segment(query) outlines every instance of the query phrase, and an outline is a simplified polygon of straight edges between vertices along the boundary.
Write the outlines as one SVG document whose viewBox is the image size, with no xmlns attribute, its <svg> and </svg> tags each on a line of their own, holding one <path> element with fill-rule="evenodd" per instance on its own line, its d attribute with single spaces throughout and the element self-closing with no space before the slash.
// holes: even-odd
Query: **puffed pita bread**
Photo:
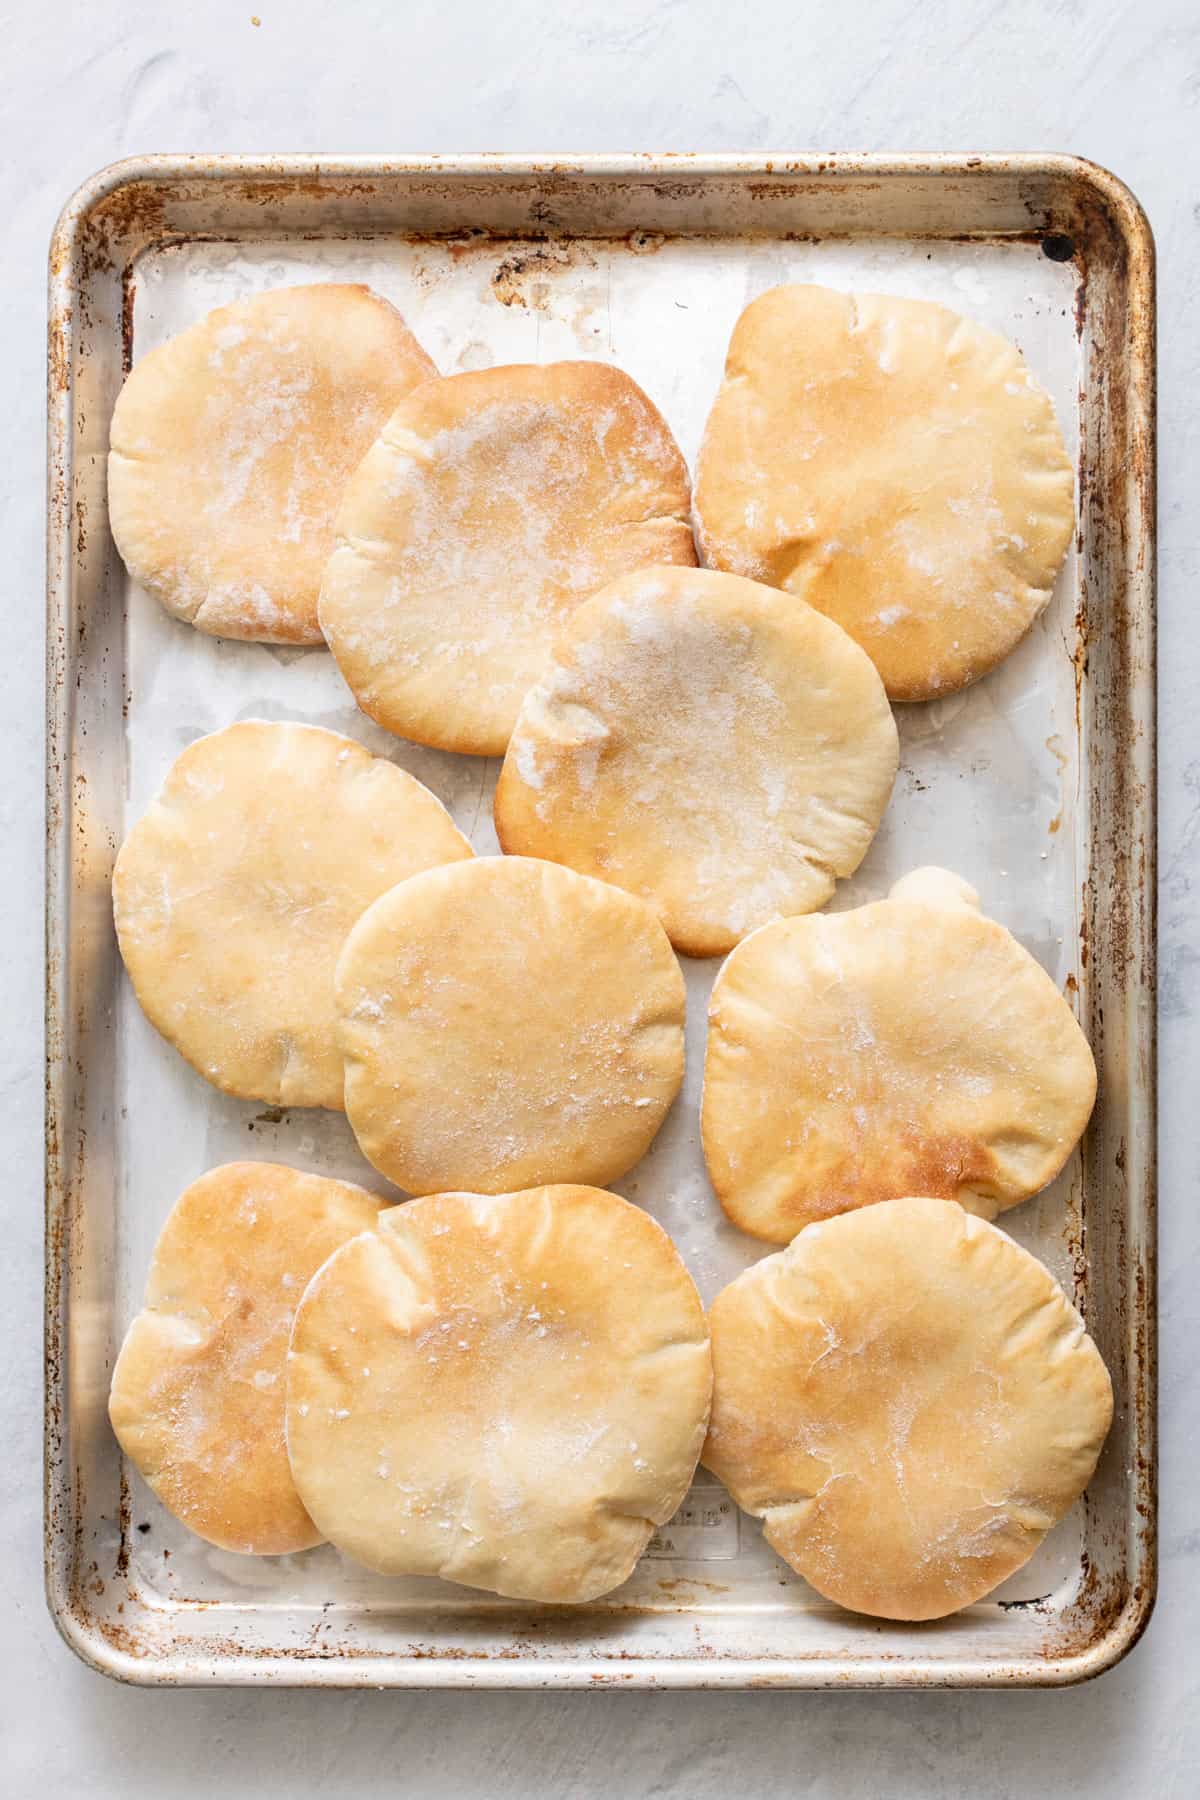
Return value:
<svg viewBox="0 0 1200 1800">
<path fill-rule="evenodd" d="M 685 985 L 668 940 L 649 906 L 626 893 L 553 864 L 522 858 L 488 858 L 415 876 L 375 902 L 351 932 L 335 972 L 339 1043 L 345 1058 L 345 1108 L 362 1152 L 375 1167 L 411 1194 L 460 1188 L 494 1192 L 549 1181 L 602 1182 L 624 1174 L 646 1151 L 682 1083 Z"/>
<path fill-rule="evenodd" d="M 945 1200 L 909 1197 L 882 1203 L 804 1229 L 786 1250 L 758 1262 L 718 1295 L 710 1310 L 714 1372 L 713 1412 L 703 1459 L 744 1509 L 762 1518 L 767 1542 L 823 1596 L 851 1610 L 904 1621 L 938 1618 L 976 1602 L 1024 1564 L 1090 1480 L 1113 1415 L 1108 1373 L 1078 1314 L 1045 1268 L 998 1229 Z"/>
<path fill-rule="evenodd" d="M 439 801 L 409 774 L 339 734 L 305 724 L 244 721 L 194 741 L 173 764 L 155 801 L 125 839 L 113 875 L 114 910 L 121 953 L 140 1003 L 153 1024 L 205 1078 L 227 1093 L 279 1105 L 342 1107 L 342 1061 L 335 1040 L 332 974 L 350 926 L 376 897 L 412 873 L 473 854 Z"/>
<path fill-rule="evenodd" d="M 319 613 L 325 636 L 360 707 L 387 729 L 420 742 L 471 753 L 503 755 L 523 694 L 544 668 L 555 630 L 577 605 L 619 573 L 649 563 L 695 563 L 686 463 L 662 418 L 639 387 L 621 370 L 596 363 L 564 362 L 541 367 L 517 365 L 458 374 L 413 393 L 399 406 L 348 485 L 338 522 L 338 545 L 325 572 Z"/>
<path fill-rule="evenodd" d="M 111 422 L 108 505 L 114 539 L 130 573 L 174 615 L 213 635 L 275 643 L 320 644 L 317 605 L 321 573 L 333 546 L 333 523 L 346 481 L 403 395 L 437 371 L 394 308 L 365 286 L 325 283 L 269 291 L 219 308 L 136 363 L 121 392 Z"/>
<path fill-rule="evenodd" d="M 956 1201 L 987 1219 L 1036 1193 L 1059 1172 L 1088 1122 L 1096 1092 L 1095 1061 L 1073 1013 L 1049 976 L 1001 924 L 981 916 L 975 891 L 946 871 L 920 870 L 897 882 L 887 899 L 848 912 L 778 921 L 747 938 L 725 962 L 712 992 L 701 1132 L 710 1177 L 730 1219 L 751 1234 L 782 1244 L 813 1220 L 917 1190 Z"/>
<path fill-rule="evenodd" d="M 869 659 L 839 627 L 804 604 L 737 576 L 689 568 L 649 568 L 621 577 L 579 608 L 560 633 L 550 667 L 524 699 L 496 792 L 495 822 L 503 849 L 554 860 L 639 894 L 655 907 L 676 948 L 694 957 L 720 954 L 772 917 L 816 910 L 862 861 L 886 806 L 899 760 L 896 729 L 882 684 Z"/>
<path fill-rule="evenodd" d="M 839 622 L 872 657 L 893 700 L 920 700 L 957 690 L 984 674 L 1010 652 L 1046 605 L 1073 531 L 1073 474 L 1053 407 L 1014 344 L 943 306 L 886 295 L 853 295 L 815 286 L 781 286 L 756 298 L 738 319 L 700 455 L 696 487 L 698 534 L 703 561 L 787 589 Z"/>
<path fill-rule="evenodd" d="M 460 1193 L 430 1196 L 395 1209 L 331 1258 L 312 1280 L 297 1311 L 288 1366 L 288 1442 L 294 1479 L 312 1516 L 332 1542 L 357 1560 L 384 1573 L 437 1576 L 520 1599 L 550 1602 L 590 1601 L 626 1580 L 656 1526 L 670 1518 L 686 1494 L 704 1438 L 712 1385 L 704 1311 L 690 1277 L 663 1229 L 639 1208 L 588 1186 L 558 1186 L 485 1197 Z"/>
<path fill-rule="evenodd" d="M 271 1555 L 300 1551 L 322 1541 L 292 1482 L 285 1446 L 286 1357 L 293 1315 L 311 1277 L 333 1251 L 374 1224 L 382 1202 L 357 1186 L 269 1163 L 241 1162 L 212 1169 L 183 1192 L 165 1222 L 150 1266 L 143 1309 L 129 1327 L 113 1375 L 108 1412 L 122 1448 L 166 1507 L 199 1535 L 224 1550 Z"/>
</svg>

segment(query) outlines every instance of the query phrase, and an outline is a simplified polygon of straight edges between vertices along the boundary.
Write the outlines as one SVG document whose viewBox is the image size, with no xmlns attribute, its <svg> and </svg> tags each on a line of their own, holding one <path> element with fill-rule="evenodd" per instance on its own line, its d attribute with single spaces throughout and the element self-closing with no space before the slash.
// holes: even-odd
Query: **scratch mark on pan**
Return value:
<svg viewBox="0 0 1200 1800">
<path fill-rule="evenodd" d="M 470 841 L 474 844 L 474 834 L 482 810 L 483 798 L 487 783 L 487 760 L 481 762 L 480 769 L 480 780 L 473 819 L 467 835 Z"/>
</svg>

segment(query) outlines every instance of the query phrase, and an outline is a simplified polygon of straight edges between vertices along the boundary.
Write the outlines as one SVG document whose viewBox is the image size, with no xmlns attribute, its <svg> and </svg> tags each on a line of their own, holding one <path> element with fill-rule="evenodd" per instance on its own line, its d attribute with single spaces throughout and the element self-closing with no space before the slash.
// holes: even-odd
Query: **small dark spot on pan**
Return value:
<svg viewBox="0 0 1200 1800">
<path fill-rule="evenodd" d="M 1071 262 L 1075 254 L 1075 245 L 1073 239 L 1063 234 L 1049 234 L 1042 239 L 1041 249 L 1044 255 L 1052 261 L 1059 263 Z"/>
<path fill-rule="evenodd" d="M 149 1522 L 140 1522 L 137 1526 L 138 1533 L 145 1534 L 150 1533 L 151 1527 Z"/>
</svg>

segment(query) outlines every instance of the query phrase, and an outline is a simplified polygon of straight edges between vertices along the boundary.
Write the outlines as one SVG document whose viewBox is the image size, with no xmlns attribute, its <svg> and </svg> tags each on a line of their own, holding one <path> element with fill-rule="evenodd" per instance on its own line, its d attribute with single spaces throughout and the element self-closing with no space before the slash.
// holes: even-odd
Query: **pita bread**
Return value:
<svg viewBox="0 0 1200 1800">
<path fill-rule="evenodd" d="M 225 1550 L 275 1556 L 308 1548 L 322 1540 L 292 1483 L 284 1441 L 286 1357 L 293 1314 L 310 1278 L 334 1250 L 374 1224 L 381 1202 L 361 1188 L 269 1163 L 242 1162 L 213 1169 L 184 1191 L 164 1223 L 149 1271 L 144 1305 L 127 1332 L 113 1375 L 109 1413 L 119 1444 L 166 1507 L 201 1537 Z"/>
<path fill-rule="evenodd" d="M 648 563 L 695 563 L 687 467 L 660 414 L 624 372 L 597 363 L 566 362 L 540 367 L 519 365 L 458 374 L 414 393 L 399 406 L 349 484 L 338 522 L 338 546 L 325 573 L 319 611 L 324 634 L 359 705 L 380 724 L 404 737 L 456 751 L 503 755 L 524 692 L 543 670 L 556 629 L 582 601 L 618 574 Z"/>
<path fill-rule="evenodd" d="M 525 697 L 497 788 L 494 817 L 503 849 L 561 862 L 639 894 L 655 907 L 676 949 L 697 957 L 721 954 L 767 919 L 818 909 L 863 859 L 886 806 L 898 762 L 897 732 L 882 685 L 868 658 L 839 627 L 801 603 L 740 577 L 687 568 L 650 568 L 621 577 L 577 610 L 560 634 L 550 667 Z"/>
<path fill-rule="evenodd" d="M 903 1197 L 807 1227 L 787 1249 L 755 1264 L 719 1295 L 710 1310 L 714 1372 L 713 1413 L 703 1459 L 744 1509 L 762 1518 L 767 1542 L 825 1598 L 854 1611 L 906 1621 L 938 1618 L 976 1602 L 1024 1564 L 1089 1481 L 1112 1418 L 1112 1389 L 1106 1369 L 1080 1318 L 1046 1270 L 1002 1232 L 947 1201 Z"/>
<path fill-rule="evenodd" d="M 1011 651 L 1046 605 L 1073 531 L 1073 471 L 1051 403 L 1014 344 L 942 306 L 893 296 L 843 294 L 818 286 L 780 286 L 758 297 L 743 311 L 732 336 L 722 384 L 709 419 L 698 466 L 695 503 L 703 561 L 788 590 L 840 623 L 872 657 L 893 700 L 921 700 L 956 690 L 982 676 Z"/>
<path fill-rule="evenodd" d="M 320 644 L 317 605 L 321 572 L 333 547 L 333 522 L 346 481 L 403 395 L 437 372 L 394 308 L 364 286 L 325 283 L 274 290 L 222 307 L 138 361 L 121 391 L 112 419 L 108 478 L 111 529 L 128 571 L 175 616 L 212 635 L 273 643 Z"/>
<path fill-rule="evenodd" d="M 352 924 L 376 897 L 413 872 L 473 854 L 438 800 L 412 776 L 339 734 L 304 724 L 244 721 L 194 741 L 172 765 L 158 796 L 124 841 L 113 875 L 114 910 L 121 953 L 140 1003 L 152 1023 L 205 1078 L 228 1094 L 283 1105 L 342 1107 L 342 1062 L 334 1037 L 333 982 L 334 964 Z"/>
<path fill-rule="evenodd" d="M 465 1188 L 488 1192 L 548 1181 L 598 1182 L 623 1175 L 646 1151 L 682 1083 L 685 985 L 665 934 L 649 906 L 620 890 L 548 863 L 518 858 L 487 858 L 418 875 L 375 902 L 350 933 L 336 971 L 339 1044 L 345 1057 L 345 1108 L 361 1149 L 373 1166 L 411 1193 Z"/>
<path fill-rule="evenodd" d="M 713 988 L 702 1107 L 703 1150 L 714 1186 L 731 1221 L 754 1235 L 782 1244 L 811 1221 L 919 1189 L 989 1218 L 1038 1192 L 1061 1168 L 1087 1125 L 1097 1089 L 1094 1060 L 1074 1015 L 1051 979 L 1003 926 L 980 915 L 975 891 L 945 871 L 923 869 L 897 883 L 888 899 L 842 913 L 779 921 L 750 936 L 727 960 Z"/>
<path fill-rule="evenodd" d="M 325 1263 L 305 1292 L 293 1329 L 288 1381 L 288 1442 L 294 1479 L 313 1518 L 336 1545 L 362 1563 L 388 1574 L 438 1576 L 515 1598 L 551 1602 L 591 1601 L 626 1580 L 656 1526 L 672 1516 L 688 1489 L 704 1437 L 712 1384 L 704 1313 L 693 1283 L 664 1231 L 644 1212 L 611 1194 L 587 1187 L 559 1186 L 485 1197 L 463 1193 L 431 1196 L 395 1209 Z"/>
</svg>

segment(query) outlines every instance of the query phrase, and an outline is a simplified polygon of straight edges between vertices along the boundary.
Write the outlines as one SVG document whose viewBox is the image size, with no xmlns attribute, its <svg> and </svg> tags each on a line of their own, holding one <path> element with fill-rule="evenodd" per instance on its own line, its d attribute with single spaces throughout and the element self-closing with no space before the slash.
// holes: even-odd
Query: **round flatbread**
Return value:
<svg viewBox="0 0 1200 1800">
<path fill-rule="evenodd" d="M 756 1236 L 784 1244 L 811 1221 L 917 1190 L 957 1201 L 988 1219 L 1036 1193 L 1059 1172 L 1088 1122 L 1096 1092 L 1095 1066 L 1086 1038 L 1053 981 L 1003 926 L 980 915 L 975 891 L 946 871 L 922 870 L 896 884 L 888 899 L 844 913 L 779 921 L 757 931 L 731 954 L 713 988 L 702 1109 L 703 1151 L 714 1186 L 731 1221 Z"/>
<path fill-rule="evenodd" d="M 1107 1371 L 1077 1312 L 1042 1265 L 999 1230 L 949 1202 L 924 1197 L 893 1200 L 804 1229 L 787 1250 L 758 1262 L 718 1295 L 709 1313 L 715 1376 L 712 1419 L 703 1459 L 744 1509 L 763 1519 L 766 1541 L 822 1595 L 849 1610 L 908 1621 L 942 1617 L 982 1598 L 1026 1562 L 1090 1480 L 1112 1419 L 1112 1389 Z"/>
<path fill-rule="evenodd" d="M 138 361 L 119 396 L 111 424 L 108 488 L 112 532 L 128 570 L 173 615 L 212 635 L 277 643 L 320 644 L 317 605 L 321 572 L 333 548 L 333 522 L 348 477 L 404 394 L 437 371 L 393 307 L 365 287 L 328 283 L 275 290 L 224 306 Z"/>
<path fill-rule="evenodd" d="M 339 734 L 303 724 L 244 721 L 195 741 L 175 761 L 156 800 L 127 836 L 113 871 L 114 910 L 121 953 L 139 1001 L 151 1022 L 207 1080 L 231 1095 L 286 1106 L 342 1107 L 342 1060 L 335 1042 L 333 984 L 335 962 L 351 927 L 372 900 L 414 872 L 473 855 L 439 801 L 412 776 Z"/>
<path fill-rule="evenodd" d="M 335 1249 L 374 1225 L 381 1202 L 357 1186 L 268 1163 L 242 1162 L 213 1169 L 190 1186 L 176 1202 L 158 1239 L 147 1281 L 144 1307 L 129 1327 L 113 1375 L 108 1413 L 121 1447 L 165 1506 L 199 1536 L 223 1549 L 270 1556 L 312 1547 L 323 1538 L 295 1492 L 285 1446 L 286 1357 L 293 1315 L 311 1277 Z"/>
<path fill-rule="evenodd" d="M 716 956 L 772 917 L 816 910 L 862 861 L 887 804 L 898 762 L 897 732 L 881 682 L 869 659 L 838 626 L 803 604 L 741 577 L 696 569 L 650 568 L 621 577 L 576 612 L 559 637 L 550 667 L 524 699 L 496 792 L 495 822 L 503 849 L 554 860 L 639 894 L 656 908 L 675 947 L 693 956 Z"/>
<path fill-rule="evenodd" d="M 711 1392 L 711 1363 L 703 1309 L 691 1279 L 663 1229 L 637 1207 L 593 1187 L 557 1186 L 488 1197 L 458 1193 L 431 1196 L 386 1213 L 379 1226 L 338 1251 L 312 1280 L 297 1311 L 288 1366 L 288 1442 L 294 1479 L 312 1516 L 332 1543 L 382 1573 L 438 1576 L 515 1598 L 549 1602 L 590 1601 L 626 1580 L 656 1526 L 673 1516 L 688 1489 L 703 1441 Z"/>
<path fill-rule="evenodd" d="M 1012 650 L 1047 603 L 1073 531 L 1073 471 L 1051 403 L 1013 344 L 941 305 L 891 296 L 843 294 L 818 286 L 782 286 L 760 296 L 741 314 L 730 344 L 723 381 L 707 425 L 697 471 L 696 504 L 699 540 L 704 561 L 787 589 L 838 621 L 872 657 L 893 700 L 921 700 L 959 689 L 984 674 Z"/>
<path fill-rule="evenodd" d="M 415 392 L 400 405 L 350 481 L 338 522 L 338 545 L 324 574 L 319 615 L 328 643 L 359 705 L 383 726 L 407 738 L 457 751 L 503 755 L 522 697 L 542 671 L 557 627 L 581 602 L 616 575 L 648 563 L 695 563 L 687 468 L 666 424 L 641 389 L 622 371 L 596 363 L 568 362 L 541 367 L 520 365 L 459 374 Z"/>
<path fill-rule="evenodd" d="M 650 907 L 620 890 L 548 863 L 518 858 L 489 858 L 416 876 L 374 903 L 350 934 L 336 970 L 338 1037 L 345 1060 L 345 1107 L 361 1150 L 375 1167 L 412 1194 L 461 1188 L 490 1193 L 551 1180 L 597 1182 L 619 1178 L 645 1153 L 679 1088 L 683 1075 L 685 994 L 680 968 Z"/>
</svg>

